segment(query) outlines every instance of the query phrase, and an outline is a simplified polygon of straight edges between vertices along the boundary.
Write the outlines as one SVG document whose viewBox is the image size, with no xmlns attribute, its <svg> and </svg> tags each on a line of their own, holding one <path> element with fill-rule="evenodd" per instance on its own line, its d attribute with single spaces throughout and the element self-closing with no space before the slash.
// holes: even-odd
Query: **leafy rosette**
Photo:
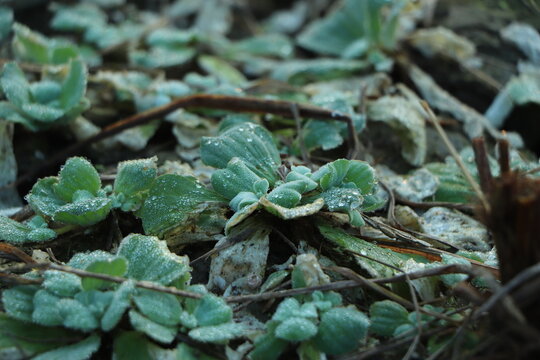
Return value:
<svg viewBox="0 0 540 360">
<path fill-rule="evenodd" d="M 8 101 L 0 101 L 0 117 L 13 122 L 19 123 L 33 131 L 38 131 L 56 125 L 64 124 L 74 119 L 89 107 L 89 102 L 84 96 L 86 90 L 87 70 L 83 62 L 77 59 L 72 59 L 68 64 L 62 67 L 52 69 L 42 77 L 41 81 L 29 83 L 19 66 L 14 62 L 10 62 L 5 65 L 0 76 L 0 85 Z"/>
<path fill-rule="evenodd" d="M 96 224 L 107 216 L 112 206 L 112 202 L 106 195 L 105 191 L 101 189 L 101 181 L 98 173 L 89 161 L 80 157 L 74 157 L 67 160 L 57 177 L 47 177 L 39 180 L 34 186 L 26 198 L 29 204 L 36 213 L 61 223 L 85 226 Z"/>
<path fill-rule="evenodd" d="M 48 225 L 42 216 L 35 216 L 24 223 L 20 223 L 4 216 L 0 216 L 0 239 L 9 243 L 17 245 L 33 242 L 44 242 L 52 239 L 56 237 L 56 232 L 48 227 Z"/>
</svg>

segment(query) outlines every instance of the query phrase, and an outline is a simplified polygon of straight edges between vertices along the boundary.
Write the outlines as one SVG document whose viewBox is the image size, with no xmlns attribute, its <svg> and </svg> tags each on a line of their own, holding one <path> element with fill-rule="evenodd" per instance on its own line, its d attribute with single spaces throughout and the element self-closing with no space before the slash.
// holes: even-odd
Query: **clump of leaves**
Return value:
<svg viewBox="0 0 540 360">
<path fill-rule="evenodd" d="M 321 20 L 317 20 L 299 35 L 298 41 L 301 46 L 318 53 L 337 56 L 344 58 L 354 58 L 366 56 L 381 68 L 387 67 L 389 60 L 381 51 L 394 49 L 397 41 L 397 30 L 399 17 L 401 10 L 407 2 L 402 0 L 395 1 L 383 0 L 346 0 L 342 6 Z M 384 15 L 383 9 L 389 7 Z"/>
<path fill-rule="evenodd" d="M 286 349 L 290 343 L 298 344 L 297 352 L 301 358 L 303 354 L 309 353 L 318 358 L 324 354 L 333 355 L 340 355 L 351 351 L 357 348 L 365 337 L 370 323 L 368 317 L 353 306 L 343 306 L 342 299 L 338 293 L 314 291 L 314 293 L 296 298 L 287 298 L 280 303 L 272 317 L 266 324 L 266 332 L 255 340 L 254 349 L 250 354 L 250 358 L 254 360 L 263 360 L 277 359 Z M 309 253 L 299 256 L 292 275 L 294 288 L 319 285 L 324 281 L 324 275 L 315 257 Z"/>
<path fill-rule="evenodd" d="M 0 345 L 0 351 L 19 351 L 28 356 L 39 356 L 46 357 L 60 352 L 67 358 L 86 359 L 100 347 L 100 334 L 113 331 L 127 312 L 129 323 L 134 331 L 162 344 L 171 344 L 179 332 L 185 332 L 194 339 L 201 342 L 224 343 L 233 338 L 243 335 L 245 331 L 244 326 L 232 322 L 232 310 L 221 298 L 207 293 L 205 288 L 199 285 L 190 285 L 189 260 L 186 256 L 179 256 L 169 251 L 165 243 L 154 237 L 133 234 L 123 239 L 115 255 L 102 251 L 76 255 L 67 263 L 69 267 L 89 272 L 125 278 L 120 284 L 105 280 L 88 277 L 82 278 L 74 274 L 52 270 L 45 271 L 41 274 L 32 272 L 24 275 L 30 279 L 41 281 L 41 285 L 20 285 L 4 291 L 2 301 L 7 315 L 0 316 L 0 321 L 8 325 L 0 329 L 4 341 Z M 179 298 L 172 294 L 136 287 L 136 281 L 142 281 L 155 286 L 168 286 L 202 295 L 200 299 Z M 125 332 L 113 332 L 115 339 L 115 354 L 127 352 L 132 345 L 121 340 Z M 48 333 L 63 334 L 66 328 L 70 330 L 70 336 L 59 336 L 52 342 L 43 343 L 43 338 L 48 338 Z M 20 330 L 14 333 L 13 328 Z"/>
<path fill-rule="evenodd" d="M 26 199 L 33 210 L 39 215 L 22 224 L 8 218 L 0 216 L 0 234 L 4 240 L 12 243 L 39 242 L 45 241 L 55 237 L 56 233 L 47 227 L 47 222 L 59 226 L 91 226 L 105 219 L 113 207 L 126 211 L 136 211 L 141 207 L 147 192 L 157 173 L 156 158 L 126 161 L 119 164 L 116 178 L 113 186 L 102 188 L 101 181 L 98 173 L 89 161 L 80 157 L 73 157 L 68 160 L 59 172 L 58 176 L 41 178 L 33 187 Z"/>
<path fill-rule="evenodd" d="M 381 201 L 371 194 L 376 181 L 374 170 L 365 162 L 341 159 L 325 165 L 315 172 L 304 166 L 293 166 L 285 177 L 281 178 L 277 170 L 281 164 L 280 156 L 270 133 L 259 125 L 249 122 L 244 122 L 224 129 L 218 137 L 203 137 L 201 144 L 201 157 L 203 162 L 218 169 L 211 176 L 212 190 L 205 188 L 194 179 L 177 175 L 166 175 L 159 178 L 153 185 L 140 213 L 146 233 L 161 235 L 186 219 L 189 213 L 195 211 L 205 202 L 229 202 L 229 206 L 235 213 L 227 222 L 226 231 L 259 209 L 263 209 L 283 219 L 292 219 L 312 215 L 325 208 L 330 211 L 347 213 L 352 226 L 363 226 L 361 212 L 371 210 L 381 205 Z"/>
<path fill-rule="evenodd" d="M 57 68 L 48 68 L 40 81 L 29 83 L 20 67 L 14 62 L 10 62 L 5 65 L 0 76 L 0 85 L 8 101 L 0 101 L 0 116 L 6 120 L 18 123 L 33 131 L 37 131 L 72 121 L 85 110 L 89 107 L 89 102 L 84 96 L 86 89 L 87 69 L 83 62 L 77 59 L 72 59 L 67 65 Z"/>
</svg>

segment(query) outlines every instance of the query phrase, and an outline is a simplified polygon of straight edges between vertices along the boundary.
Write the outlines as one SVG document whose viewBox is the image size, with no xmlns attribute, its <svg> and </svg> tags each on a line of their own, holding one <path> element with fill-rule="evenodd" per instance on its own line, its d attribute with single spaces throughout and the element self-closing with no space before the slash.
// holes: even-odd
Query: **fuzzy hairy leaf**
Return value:
<svg viewBox="0 0 540 360">
<path fill-rule="evenodd" d="M 210 326 L 205 326 L 196 328 L 189 331 L 188 335 L 196 341 L 220 344 L 226 344 L 229 340 L 240 337 L 245 335 L 246 331 L 245 327 L 243 325 L 231 322 Z"/>
<path fill-rule="evenodd" d="M 222 298 L 216 296 L 211 294 L 206 294 L 200 301 L 197 307 L 194 312 L 196 318 L 199 326 L 208 326 L 217 325 L 229 322 L 232 320 L 232 310 L 226 303 Z"/>
<path fill-rule="evenodd" d="M 123 276 L 126 272 L 128 265 L 126 259 L 119 257 L 115 259 L 108 261 L 98 261 L 94 262 L 84 269 L 89 272 L 114 276 Z M 86 277 L 81 280 L 82 290 L 97 290 L 109 287 L 112 283 L 108 281 L 89 277 Z"/>
<path fill-rule="evenodd" d="M 398 327 L 409 322 L 408 317 L 409 313 L 403 306 L 393 301 L 388 300 L 384 300 L 373 303 L 370 307 L 369 311 L 371 323 L 370 330 L 372 333 L 383 336 L 392 336 Z"/>
<path fill-rule="evenodd" d="M 314 341 L 319 349 L 330 355 L 339 355 L 354 350 L 360 345 L 360 341 L 365 338 L 369 325 L 369 319 L 361 312 L 352 306 L 345 308 L 333 308 L 322 314 L 317 334 L 314 339 Z"/>
<path fill-rule="evenodd" d="M 199 209 L 204 208 L 205 203 L 210 202 L 222 202 L 225 200 L 216 193 L 207 189 L 194 178 L 171 174 L 167 174 L 157 178 L 150 189 L 147 197 L 138 215 L 141 217 L 145 233 L 160 236 L 180 225 L 187 219 L 188 215 Z"/>
<path fill-rule="evenodd" d="M 272 186 L 277 179 L 277 169 L 281 163 L 279 153 L 273 141 L 271 134 L 264 128 L 258 125 L 251 123 L 243 123 L 227 129 L 217 137 L 203 137 L 201 140 L 201 159 L 206 164 L 221 169 L 226 168 L 228 163 L 235 157 L 243 161 L 247 167 L 260 177 L 267 179 Z"/>
<path fill-rule="evenodd" d="M 59 348 L 45 352 L 32 359 L 39 360 L 64 359 L 83 360 L 90 358 L 92 354 L 96 352 L 100 346 L 101 340 L 99 335 L 95 334 L 77 343 L 63 346 Z"/>
<path fill-rule="evenodd" d="M 182 310 L 181 306 L 176 296 L 169 294 L 157 292 L 145 289 L 138 289 L 136 294 L 133 296 L 133 300 L 141 314 L 155 322 L 165 326 L 172 326 L 177 325 L 180 321 L 180 317 Z"/>
<path fill-rule="evenodd" d="M 178 330 L 174 327 L 166 326 L 153 321 L 134 310 L 130 310 L 129 313 L 130 322 L 135 329 L 144 333 L 153 339 L 159 342 L 167 344 L 173 341 Z"/>
<path fill-rule="evenodd" d="M 281 324 L 276 327 L 275 332 L 276 337 L 292 342 L 299 342 L 304 341 L 314 336 L 317 332 L 317 326 L 311 321 L 307 319 L 298 317 L 291 317 L 284 320 Z"/>
<path fill-rule="evenodd" d="M 171 252 L 168 248 L 165 241 L 162 241 L 155 237 L 136 234 L 132 234 L 123 239 L 118 249 L 118 255 L 126 258 L 128 262 L 128 269 L 126 275 L 131 279 L 153 281 L 163 285 L 167 285 L 180 278 L 190 271 L 188 256 L 179 256 Z"/>
</svg>

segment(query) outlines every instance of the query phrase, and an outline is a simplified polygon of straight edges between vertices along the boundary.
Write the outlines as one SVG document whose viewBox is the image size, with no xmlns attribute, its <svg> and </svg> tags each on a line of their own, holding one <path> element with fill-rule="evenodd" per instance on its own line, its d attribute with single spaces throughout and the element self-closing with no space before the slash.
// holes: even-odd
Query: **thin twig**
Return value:
<svg viewBox="0 0 540 360">
<path fill-rule="evenodd" d="M 450 141 L 444 130 L 438 122 L 437 118 L 429 106 L 426 101 L 421 101 L 422 106 L 428 115 L 429 120 L 435 127 L 439 135 L 443 141 L 462 172 L 467 181 L 471 186 L 473 190 L 484 207 L 487 211 L 489 208 L 489 204 L 487 201 L 478 184 L 474 179 L 472 175 L 466 167 L 454 146 Z"/>
<path fill-rule="evenodd" d="M 127 129 L 147 123 L 155 119 L 160 118 L 180 108 L 213 109 L 241 112 L 262 114 L 266 113 L 290 117 L 294 116 L 291 106 L 293 102 L 278 100 L 264 99 L 253 97 L 243 97 L 223 95 L 203 94 L 196 94 L 176 99 L 167 104 L 131 116 L 107 126 L 98 133 L 86 139 L 74 144 L 51 156 L 42 166 L 38 166 L 19 178 L 14 182 L 3 187 L 13 187 L 32 179 L 49 167 L 56 165 L 69 156 L 74 154 L 89 145 L 115 135 Z M 349 147 L 353 155 L 357 153 L 358 141 L 353 122 L 350 116 L 346 114 L 310 105 L 297 104 L 298 116 L 309 118 L 313 118 L 330 121 L 338 121 L 347 123 Z"/>
<path fill-rule="evenodd" d="M 303 133 L 302 120 L 299 114 L 298 107 L 297 103 L 292 103 L 291 106 L 291 111 L 296 124 L 297 136 L 301 153 L 302 159 L 304 163 L 308 163 L 309 161 L 309 154 L 305 145 L 305 143 Z"/>
</svg>

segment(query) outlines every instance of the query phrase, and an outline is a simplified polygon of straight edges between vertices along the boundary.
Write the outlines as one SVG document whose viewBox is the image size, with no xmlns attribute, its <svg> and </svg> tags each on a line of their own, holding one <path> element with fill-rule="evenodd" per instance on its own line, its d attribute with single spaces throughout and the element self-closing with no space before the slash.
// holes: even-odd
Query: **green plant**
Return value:
<svg viewBox="0 0 540 360">
<path fill-rule="evenodd" d="M 0 344 L 0 352 L 9 349 L 17 349 L 27 356 L 50 357 L 59 352 L 72 359 L 86 359 L 99 348 L 101 335 L 111 331 L 115 339 L 115 354 L 127 352 L 131 345 L 120 340 L 126 335 L 125 330 L 113 331 L 127 312 L 132 332 L 145 335 L 160 344 L 171 344 L 179 332 L 185 332 L 193 339 L 201 342 L 224 343 L 245 333 L 244 325 L 232 322 L 232 309 L 220 298 L 207 292 L 203 285 L 190 285 L 189 261 L 187 257 L 171 253 L 164 242 L 154 237 L 133 234 L 123 239 L 115 255 L 102 251 L 77 254 L 67 263 L 67 267 L 93 273 L 125 278 L 120 284 L 105 280 L 78 276 L 74 274 L 53 270 L 27 273 L 25 277 L 37 281 L 40 285 L 20 285 L 4 291 L 2 295 L 2 302 L 7 315 L 0 316 L 0 321 L 4 326 L 0 330 L 3 340 Z M 135 281 L 143 281 L 154 286 L 168 286 L 199 294 L 200 299 L 181 298 L 168 293 L 137 287 Z M 43 338 L 47 338 L 49 333 L 60 335 L 65 333 L 65 329 L 70 329 L 70 336 L 59 336 L 55 341 L 42 343 Z"/>
<path fill-rule="evenodd" d="M 407 0 L 346 0 L 343 6 L 331 13 L 323 19 L 315 21 L 299 35 L 298 41 L 301 46 L 318 53 L 332 55 L 347 58 L 353 58 L 365 56 L 380 67 L 386 67 L 389 59 L 384 56 L 381 50 L 392 50 L 396 47 L 399 15 Z M 383 14 L 383 9 L 388 6 L 387 15 Z"/>
<path fill-rule="evenodd" d="M 99 174 L 88 160 L 78 157 L 72 157 L 66 162 L 56 177 L 48 177 L 38 180 L 26 198 L 30 206 L 38 215 L 23 224 L 0 215 L 0 236 L 7 242 L 20 244 L 27 242 L 42 242 L 56 237 L 56 232 L 48 228 L 48 223 L 55 226 L 56 231 L 63 233 L 74 226 L 91 226 L 105 219 L 113 207 L 126 211 L 136 211 L 141 207 L 147 192 L 157 173 L 156 158 L 126 161 L 119 164 L 116 178 L 113 186 L 102 188 Z"/>
<path fill-rule="evenodd" d="M 318 357 L 323 354 L 334 355 L 340 355 L 351 351 L 359 346 L 361 340 L 365 338 L 370 323 L 368 318 L 353 306 L 343 307 L 341 296 L 334 292 L 324 292 L 316 291 L 311 294 L 297 298 L 287 298 L 280 303 L 272 317 L 266 324 L 266 332 L 255 340 L 254 349 L 250 354 L 250 358 L 254 360 L 264 360 L 277 359 L 287 348 L 289 343 L 298 344 L 298 353 L 310 352 Z M 318 285 L 324 282 L 324 276 L 316 259 L 313 255 L 304 254 L 298 257 L 297 263 L 293 271 L 293 288 Z M 319 276 L 313 276 L 313 268 L 318 269 Z"/>
<path fill-rule="evenodd" d="M 229 207 L 235 212 L 226 225 L 226 232 L 258 209 L 262 209 L 284 219 L 292 219 L 312 215 L 325 208 L 330 211 L 347 213 L 352 226 L 363 226 L 361 211 L 368 211 L 381 205 L 381 201 L 371 194 L 376 181 L 374 171 L 366 162 L 341 159 L 325 165 L 315 172 L 304 166 L 293 166 L 282 180 L 277 172 L 281 164 L 279 153 L 269 132 L 261 126 L 248 122 L 228 127 L 217 137 L 202 138 L 201 149 L 202 162 L 218 169 L 210 176 L 213 190 L 207 189 L 194 179 L 177 175 L 166 175 L 158 178 L 151 188 L 148 197 L 139 213 L 146 232 L 160 236 L 184 221 L 190 213 L 202 210 L 201 205 L 206 202 L 229 202 Z"/>
<path fill-rule="evenodd" d="M 26 79 L 25 75 L 15 62 L 5 63 L 0 79 L 0 85 L 8 101 L 0 101 L 0 114 L 3 119 L 21 124 L 33 131 L 38 131 L 53 126 L 65 124 L 73 120 L 89 107 L 89 102 L 85 97 L 87 72 L 85 64 L 79 59 L 71 59 L 67 65 L 57 68 L 47 68 L 47 72 L 43 75 L 41 81 L 30 83 Z"/>
</svg>

